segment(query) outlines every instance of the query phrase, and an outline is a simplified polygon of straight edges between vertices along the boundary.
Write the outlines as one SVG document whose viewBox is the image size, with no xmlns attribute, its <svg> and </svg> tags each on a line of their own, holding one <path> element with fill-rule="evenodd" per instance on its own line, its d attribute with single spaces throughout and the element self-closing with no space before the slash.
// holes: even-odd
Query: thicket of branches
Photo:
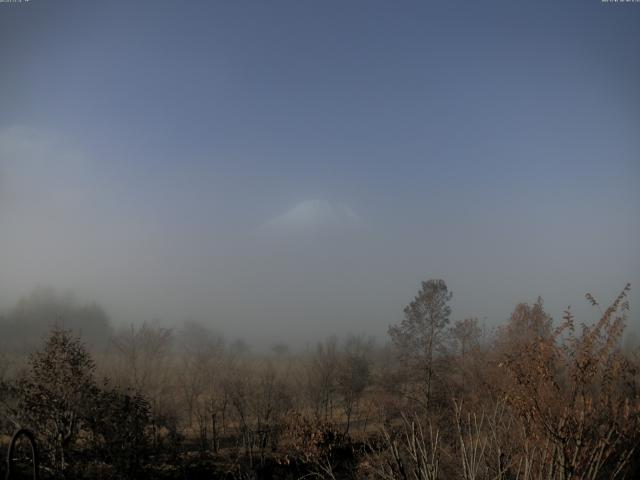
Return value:
<svg viewBox="0 0 640 480">
<path fill-rule="evenodd" d="M 330 338 L 301 353 L 293 353 L 283 343 L 275 344 L 270 355 L 251 355 L 243 344 L 229 344 L 199 324 L 189 323 L 175 331 L 148 324 L 114 333 L 107 350 L 93 354 L 73 332 L 58 328 L 51 331 L 44 345 L 28 358 L 21 368 L 3 369 L 0 400 L 5 435 L 21 426 L 37 433 L 43 478 L 256 478 L 486 479 L 548 480 L 638 478 L 640 430 L 639 350 L 621 347 L 628 307 L 629 284 L 605 309 L 588 293 L 587 299 L 600 314 L 594 325 L 578 324 L 570 310 L 555 325 L 540 299 L 533 304 L 518 304 L 507 323 L 488 335 L 475 317 L 451 321 L 451 293 L 443 280 L 429 280 L 405 310 L 405 319 L 389 328 L 391 342 L 383 347 L 364 337 Z"/>
</svg>

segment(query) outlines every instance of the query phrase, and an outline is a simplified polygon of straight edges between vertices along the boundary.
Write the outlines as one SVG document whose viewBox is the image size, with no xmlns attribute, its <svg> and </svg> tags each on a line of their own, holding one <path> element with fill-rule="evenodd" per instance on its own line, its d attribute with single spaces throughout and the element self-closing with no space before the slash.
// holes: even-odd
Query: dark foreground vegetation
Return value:
<svg viewBox="0 0 640 480">
<path fill-rule="evenodd" d="M 53 328 L 44 344 L 23 362 L 16 355 L 4 354 L 0 398 L 3 443 L 6 449 L 12 431 L 24 426 L 37 434 L 41 478 L 142 479 L 284 478 L 373 479 L 493 479 L 546 480 L 640 478 L 640 415 L 639 350 L 621 348 L 628 305 L 628 284 L 594 325 L 577 324 L 570 311 L 555 325 L 541 303 L 517 305 L 508 323 L 488 334 L 474 318 L 450 322 L 450 292 L 442 280 L 429 280 L 406 308 L 403 321 L 389 328 L 390 346 L 378 347 L 365 338 L 329 339 L 303 353 L 291 354 L 285 344 L 275 345 L 271 355 L 250 355 L 240 343 L 230 345 L 195 323 L 175 332 L 148 324 L 110 335 L 107 349 L 89 348 L 70 330 Z M 14 456 L 25 472 L 30 466 L 30 452 L 19 442 Z M 85 310 L 107 330 L 102 311 L 94 307 Z M 586 296 L 595 309 L 602 308 L 590 294 Z M 28 317 L 29 309 L 23 304 L 20 315 Z M 80 323 L 77 311 L 68 311 Z"/>
</svg>

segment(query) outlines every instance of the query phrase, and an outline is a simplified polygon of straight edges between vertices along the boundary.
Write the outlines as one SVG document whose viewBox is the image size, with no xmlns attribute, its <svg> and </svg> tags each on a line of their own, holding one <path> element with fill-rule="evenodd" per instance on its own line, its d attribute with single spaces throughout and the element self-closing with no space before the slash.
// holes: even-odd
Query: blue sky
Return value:
<svg viewBox="0 0 640 480">
<path fill-rule="evenodd" d="M 195 317 L 238 335 L 300 339 L 349 330 L 384 334 L 425 278 L 444 277 L 454 292 L 454 317 L 474 315 L 494 323 L 504 320 L 516 302 L 542 295 L 556 318 L 568 304 L 580 304 L 587 289 L 608 299 L 627 282 L 640 281 L 640 193 L 640 4 L 604 4 L 599 1 L 466 2 L 198 1 L 186 2 L 33 0 L 18 4 L 0 4 L 0 268 L 0 304 L 8 305 L 38 284 L 52 285 L 101 302 L 118 322 L 137 321 L 157 316 L 170 322 Z"/>
</svg>

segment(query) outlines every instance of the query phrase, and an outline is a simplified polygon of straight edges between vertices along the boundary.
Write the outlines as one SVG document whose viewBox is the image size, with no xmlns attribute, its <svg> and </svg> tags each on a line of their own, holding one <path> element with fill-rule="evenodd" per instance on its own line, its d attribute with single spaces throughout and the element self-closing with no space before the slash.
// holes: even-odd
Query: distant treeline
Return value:
<svg viewBox="0 0 640 480">
<path fill-rule="evenodd" d="M 7 351 L 28 351 L 41 344 L 53 327 L 68 329 L 80 336 L 86 344 L 92 347 L 106 345 L 113 333 L 113 328 L 107 315 L 103 308 L 95 303 L 84 304 L 78 302 L 72 294 L 62 294 L 49 287 L 38 287 L 31 294 L 23 298 L 8 312 L 0 317 L 0 350 Z"/>
</svg>

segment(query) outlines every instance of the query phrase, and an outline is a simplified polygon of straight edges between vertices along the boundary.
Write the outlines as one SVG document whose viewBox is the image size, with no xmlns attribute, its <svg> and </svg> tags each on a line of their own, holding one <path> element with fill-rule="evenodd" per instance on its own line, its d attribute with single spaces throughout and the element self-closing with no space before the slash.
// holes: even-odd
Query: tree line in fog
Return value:
<svg viewBox="0 0 640 480">
<path fill-rule="evenodd" d="M 2 358 L 0 401 L 2 429 L 7 438 L 17 428 L 26 427 L 35 432 L 40 449 L 41 475 L 48 478 L 253 478 L 492 479 L 575 479 L 634 478 L 640 471 L 637 449 L 640 438 L 640 350 L 621 344 L 629 306 L 629 284 L 610 304 L 602 305 L 589 293 L 585 298 L 600 315 L 595 325 L 581 324 L 568 309 L 561 320 L 553 322 L 541 301 L 517 304 L 508 322 L 488 333 L 475 318 L 451 320 L 451 293 L 443 279 L 427 280 L 405 308 L 402 320 L 389 326 L 389 341 L 382 345 L 365 336 L 330 337 L 301 352 L 277 342 L 267 354 L 252 353 L 243 342 L 228 342 L 199 323 L 188 322 L 175 331 L 152 323 L 114 330 L 98 305 L 82 305 L 44 289 L 23 300 L 3 318 L 3 340 L 9 346 L 35 345 L 30 356 L 8 348 Z"/>
</svg>

